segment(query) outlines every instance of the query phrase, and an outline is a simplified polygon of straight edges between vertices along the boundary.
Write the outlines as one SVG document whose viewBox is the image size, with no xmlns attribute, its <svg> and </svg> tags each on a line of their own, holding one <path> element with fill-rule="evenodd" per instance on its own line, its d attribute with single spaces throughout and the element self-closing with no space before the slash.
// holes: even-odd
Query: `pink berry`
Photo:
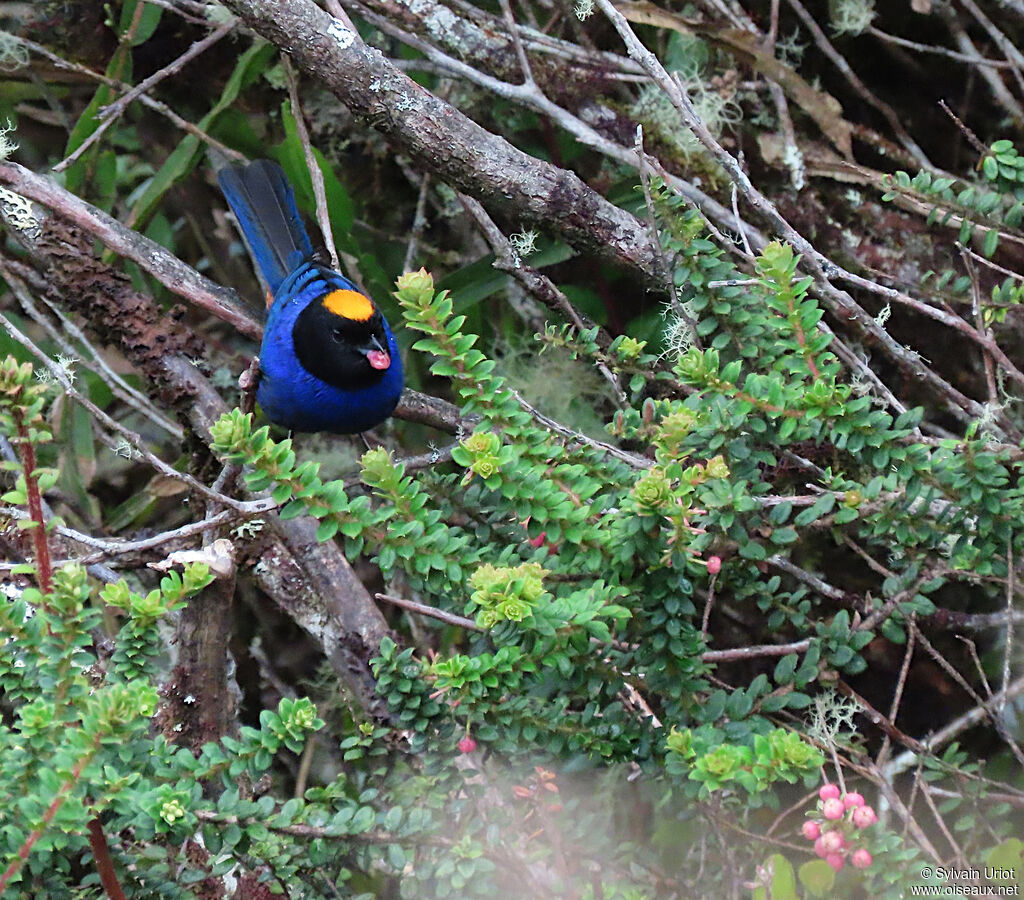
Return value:
<svg viewBox="0 0 1024 900">
<path fill-rule="evenodd" d="M 814 853 L 821 858 L 825 858 L 829 852 L 825 847 L 824 834 L 815 840 L 814 845 Z"/>
<path fill-rule="evenodd" d="M 808 840 L 815 841 L 821 836 L 821 832 L 819 824 L 813 821 L 804 821 L 802 828 L 802 835 Z"/>
<path fill-rule="evenodd" d="M 843 802 L 838 798 L 831 798 L 824 801 L 821 805 L 822 813 L 825 819 L 834 821 L 842 818 L 845 812 L 845 808 Z"/>
<path fill-rule="evenodd" d="M 476 750 L 477 746 L 477 742 L 471 737 L 467 735 L 460 739 L 457 745 L 460 753 L 467 754 Z"/>
<path fill-rule="evenodd" d="M 837 853 L 841 851 L 845 845 L 845 839 L 841 832 L 834 830 L 823 833 L 821 837 L 822 846 L 826 853 Z"/>
<path fill-rule="evenodd" d="M 825 861 L 837 872 L 843 869 L 845 864 L 843 856 L 838 853 L 832 853 L 825 856 Z"/>
<path fill-rule="evenodd" d="M 862 848 L 855 851 L 851 857 L 851 862 L 854 867 L 860 869 L 866 869 L 872 864 L 873 860 L 871 854 L 865 849 Z"/>
<path fill-rule="evenodd" d="M 851 792 L 846 794 L 843 798 L 844 805 L 847 809 L 864 807 L 865 802 L 863 796 L 859 793 L 855 792 Z"/>
<path fill-rule="evenodd" d="M 878 821 L 878 817 L 872 807 L 868 806 L 862 806 L 854 810 L 851 817 L 852 823 L 859 829 L 865 828 L 873 824 Z"/>
<path fill-rule="evenodd" d="M 831 799 L 838 799 L 841 793 L 838 785 L 829 783 L 823 786 L 819 791 L 819 798 L 823 801 Z"/>
<path fill-rule="evenodd" d="M 716 575 L 721 571 L 722 565 L 722 559 L 716 555 L 708 558 L 706 562 L 707 570 L 710 575 Z"/>
</svg>

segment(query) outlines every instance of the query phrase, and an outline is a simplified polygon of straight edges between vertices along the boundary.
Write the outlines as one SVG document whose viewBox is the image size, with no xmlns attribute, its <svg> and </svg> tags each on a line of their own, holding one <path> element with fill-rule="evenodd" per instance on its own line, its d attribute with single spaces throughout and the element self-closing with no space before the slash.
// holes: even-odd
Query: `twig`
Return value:
<svg viewBox="0 0 1024 900">
<path fill-rule="evenodd" d="M 0 259 L 0 269 L 15 293 L 21 306 L 47 333 L 69 357 L 76 356 L 75 348 L 64 338 L 64 331 L 76 339 L 88 353 L 89 360 L 80 360 L 85 367 L 94 372 L 106 383 L 116 397 L 174 437 L 181 439 L 184 433 L 181 426 L 162 415 L 145 395 L 133 388 L 108 365 L 103 355 L 97 351 L 81 330 L 56 306 L 43 297 L 43 302 L 59 320 L 63 331 L 56 328 L 36 306 L 24 282 L 5 267 Z"/>
<path fill-rule="evenodd" d="M 779 0 L 771 0 L 769 22 L 769 29 L 766 38 L 766 49 L 773 53 L 775 52 L 777 38 L 779 27 L 779 8 L 780 4 Z"/>
<path fill-rule="evenodd" d="M 910 136 L 904 127 L 900 117 L 893 108 L 881 100 L 866 87 L 843 56 L 839 53 L 810 13 L 800 0 L 786 0 L 790 5 L 808 30 L 818 47 L 848 81 L 858 95 L 883 116 L 902 145 L 922 167 L 930 169 L 934 168 L 925 153 Z"/>
<path fill-rule="evenodd" d="M 1020 765 L 1024 766 L 1024 751 L 1008 730 L 999 712 L 999 698 L 1008 697 L 1010 688 L 1004 688 L 996 698 L 983 700 L 966 680 L 926 638 L 915 624 L 910 623 L 910 628 L 916 631 L 917 639 L 935 662 L 964 690 L 984 713 L 999 736 L 1008 746 Z M 1005 705 L 1004 699 L 1001 705 Z"/>
<path fill-rule="evenodd" d="M 262 334 L 261 326 L 233 291 L 222 287 L 198 274 L 195 269 L 183 263 L 163 247 L 119 222 L 107 214 L 77 197 L 50 180 L 14 163 L 4 161 L 0 166 L 0 181 L 22 196 L 43 205 L 86 231 L 94 238 L 119 255 L 133 261 L 170 291 L 231 325 L 242 334 L 258 340 Z"/>
<path fill-rule="evenodd" d="M 744 257 L 751 262 L 754 258 L 754 254 L 752 250 L 745 231 L 743 228 L 743 220 L 739 213 L 738 204 L 738 188 L 737 183 L 733 182 L 730 189 L 730 202 L 734 220 L 735 227 L 739 235 L 743 250 Z M 675 80 L 679 81 L 678 76 Z"/>
<path fill-rule="evenodd" d="M 970 256 L 975 262 L 1016 281 L 1024 281 L 1024 275 L 1001 266 L 975 252 L 969 246 L 957 244 L 957 246 L 960 251 Z"/>
<path fill-rule="evenodd" d="M 197 138 L 203 143 L 229 158 L 240 160 L 245 159 L 242 154 L 217 140 L 180 116 L 163 103 L 145 94 L 138 96 L 139 102 L 165 117 L 180 129 Z M 133 86 L 92 70 L 87 67 L 61 57 L 42 45 L 22 37 L 8 33 L 10 39 L 15 40 L 37 55 L 41 56 L 60 68 L 76 72 L 91 80 L 101 83 L 118 90 L 129 91 Z"/>
<path fill-rule="evenodd" d="M 213 32 L 194 44 L 183 54 L 167 66 L 158 71 L 130 90 L 117 100 L 100 111 L 97 117 L 100 121 L 98 126 L 82 143 L 75 151 L 53 167 L 56 172 L 63 171 L 79 159 L 94 144 L 98 141 L 109 127 L 115 123 L 117 119 L 132 101 L 145 94 L 158 83 L 171 75 L 175 74 L 186 64 L 201 54 L 228 34 L 234 29 L 236 25 L 232 22 L 220 25 Z"/>
<path fill-rule="evenodd" d="M 44 364 L 67 395 L 79 403 L 98 421 L 110 430 L 120 434 L 139 455 L 164 476 L 182 482 L 202 495 L 234 510 L 241 510 L 244 502 L 211 490 L 208 486 L 186 473 L 178 471 L 149 451 L 140 435 L 130 430 L 103 411 L 74 387 L 63 369 L 52 361 L 28 336 L 23 334 L 6 316 L 0 314 L 0 323 L 12 338 L 22 345 Z"/>
<path fill-rule="evenodd" d="M 961 5 L 970 12 L 992 39 L 1004 53 L 1011 65 L 1011 71 L 1017 82 L 1018 90 L 1024 89 L 1024 74 L 1022 70 L 1024 66 L 1024 56 L 1013 41 L 1001 31 L 973 0 L 960 0 Z"/>
<path fill-rule="evenodd" d="M 540 90 L 535 82 L 529 60 L 523 46 L 515 20 L 508 0 L 499 0 L 505 21 L 518 58 L 523 78 L 523 83 L 535 87 L 540 94 Z"/>
<path fill-rule="evenodd" d="M 307 738 L 296 775 L 293 797 L 301 800 L 305 795 L 309 776 L 317 747 L 317 736 L 314 732 Z"/>
<path fill-rule="evenodd" d="M 798 579 L 823 596 L 836 601 L 848 601 L 848 594 L 841 589 L 837 588 L 818 577 L 794 564 L 788 559 L 780 555 L 773 555 L 766 560 L 768 564 Z"/>
<path fill-rule="evenodd" d="M 786 644 L 776 644 L 742 647 L 724 650 L 711 650 L 704 652 L 701 656 L 702 662 L 715 663 L 729 661 L 754 659 L 762 657 L 771 657 L 786 656 L 792 653 L 805 653 L 811 644 L 810 638 Z"/>
<path fill-rule="evenodd" d="M 510 393 L 522 407 L 526 411 L 540 423 L 549 429 L 569 439 L 619 459 L 635 469 L 647 469 L 653 467 L 654 461 L 595 439 L 561 424 L 542 413 L 534 407 L 514 389 L 508 388 Z"/>
<path fill-rule="evenodd" d="M 57 525 L 55 530 L 57 534 L 73 542 L 92 548 L 97 551 L 81 558 L 82 564 L 88 564 L 105 558 L 154 549 L 164 544 L 180 541 L 191 536 L 214 530 L 223 525 L 242 519 L 246 519 L 272 512 L 277 506 L 270 497 L 244 502 L 245 510 L 232 509 L 220 511 L 209 518 L 193 522 L 146 538 L 133 540 L 95 537 L 65 525 Z M 0 514 L 17 520 L 28 515 L 24 510 L 0 507 Z"/>
<path fill-rule="evenodd" d="M 964 866 L 968 862 L 964 859 L 963 851 L 951 833 L 933 800 L 927 779 L 922 777 L 918 781 L 921 795 L 929 809 L 935 822 L 956 855 L 956 859 Z"/>
<path fill-rule="evenodd" d="M 197 2 L 190 3 L 185 0 L 146 0 L 151 4 L 169 10 L 191 24 L 206 26 L 210 22 L 205 13 L 205 4 Z M 190 5 L 194 11 L 190 14 L 184 7 Z"/>
<path fill-rule="evenodd" d="M 915 632 L 912 630 L 907 639 L 907 644 L 889 711 L 888 718 L 894 723 L 897 719 L 899 710 L 902 700 L 914 653 L 916 636 Z M 877 760 L 883 760 L 889 743 L 889 736 L 887 733 Z M 916 613 L 912 615 L 911 621 L 915 621 Z"/>
<path fill-rule="evenodd" d="M 668 74 L 655 55 L 641 43 L 626 20 L 610 0 L 596 0 L 597 4 L 611 21 L 631 54 L 652 76 L 678 111 L 684 123 L 708 150 L 737 186 L 749 204 L 803 255 L 821 294 L 836 315 L 846 320 L 858 331 L 873 338 L 899 366 L 933 388 L 946 402 L 948 409 L 964 421 L 979 418 L 982 412 L 981 404 L 964 395 L 924 364 L 919 355 L 899 344 L 845 292 L 833 287 L 831 279 L 841 277 L 885 295 L 887 290 L 844 270 L 818 252 L 810 242 L 785 219 L 771 202 L 752 183 L 737 160 L 724 149 L 700 118 L 679 82 Z"/>
<path fill-rule="evenodd" d="M 947 630 L 957 630 L 980 631 L 1005 628 L 1009 623 L 1024 623 L 1024 610 L 1008 609 L 992 613 L 969 614 L 957 611 L 940 608 L 925 620 L 931 628 L 937 627 Z M 962 577 L 968 573 L 959 572 Z"/>
<path fill-rule="evenodd" d="M 1014 609 L 1015 577 L 1012 534 L 1007 536 L 1006 624 L 1004 641 L 1003 664 L 1001 686 L 1002 701 L 996 707 L 998 715 L 1002 716 L 1005 710 L 1006 700 L 1006 692 L 1010 682 L 1012 656 L 1014 641 Z"/>
<path fill-rule="evenodd" d="M 965 645 L 970 655 L 976 671 L 980 680 L 987 699 L 991 700 L 993 696 L 992 690 L 977 651 L 977 647 L 974 640 L 958 634 L 953 636 Z"/>
<path fill-rule="evenodd" d="M 335 246 L 327 202 L 323 175 L 313 152 L 308 129 L 306 125 L 298 89 L 298 76 L 286 55 L 281 57 L 287 79 L 292 115 L 298 137 L 302 146 L 315 200 L 317 219 L 323 238 L 324 244 L 330 256 L 333 270 L 341 270 L 337 250 Z"/>
<path fill-rule="evenodd" d="M 403 272 L 411 271 L 418 248 L 419 241 L 427 224 L 426 209 L 427 200 L 429 195 L 431 180 L 431 176 L 427 172 L 419 182 L 417 203 L 403 264 Z"/>
<path fill-rule="evenodd" d="M 452 625 L 479 632 L 486 631 L 472 619 L 452 613 L 415 601 L 382 593 L 376 593 L 374 598 L 411 611 L 433 618 L 446 624 Z"/>
<path fill-rule="evenodd" d="M 971 308 L 975 323 L 975 328 L 978 334 L 995 344 L 990 331 L 986 327 L 981 295 L 981 289 L 976 269 L 972 257 L 964 253 L 958 242 L 961 259 L 967 272 L 971 287 Z M 999 395 L 992 355 L 986 348 L 982 353 L 986 384 L 988 391 L 988 404 L 994 410 L 998 407 Z"/>
<path fill-rule="evenodd" d="M 580 331 L 585 330 L 588 326 L 564 293 L 545 275 L 522 261 L 503 232 L 477 201 L 464 195 L 460 195 L 460 202 L 477 222 L 496 257 L 495 267 L 512 275 L 529 293 L 546 306 L 564 316 Z M 600 373 L 611 386 L 620 406 L 627 405 L 628 399 L 617 377 L 604 362 L 597 361 L 596 365 Z M 599 331 L 598 343 L 607 346 L 612 339 Z"/>
<path fill-rule="evenodd" d="M 1024 121 L 1024 110 L 1003 81 L 999 73 L 988 67 L 978 67 L 977 72 L 988 86 L 994 98 L 1015 121 Z M 937 12 L 949 29 L 961 52 L 967 55 L 981 56 L 975 45 L 952 8 L 937 3 Z"/>
<path fill-rule="evenodd" d="M 939 99 L 939 105 L 943 110 L 949 116 L 960 131 L 967 140 L 982 157 L 988 153 L 988 149 L 980 140 L 977 136 L 951 109 L 944 99 Z"/>
<path fill-rule="evenodd" d="M 1011 62 L 1004 60 L 995 60 L 959 52 L 945 47 L 920 43 L 887 33 L 872 25 L 865 29 L 867 33 L 885 42 L 920 52 L 940 55 L 970 65 L 985 66 L 993 68 L 1009 68 L 1013 66 Z"/>
<path fill-rule="evenodd" d="M 707 640 L 710 617 L 714 605 L 715 595 L 715 588 L 717 580 L 717 575 L 713 575 L 711 580 L 703 611 L 701 629 L 701 638 L 706 644 Z"/>
</svg>

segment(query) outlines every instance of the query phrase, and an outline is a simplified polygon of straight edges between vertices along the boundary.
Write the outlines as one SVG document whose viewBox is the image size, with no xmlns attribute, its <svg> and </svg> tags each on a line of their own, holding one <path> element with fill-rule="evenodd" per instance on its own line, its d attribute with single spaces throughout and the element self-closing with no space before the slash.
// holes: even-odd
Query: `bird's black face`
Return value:
<svg viewBox="0 0 1024 900">
<path fill-rule="evenodd" d="M 386 333 L 381 315 L 364 296 L 353 291 L 335 291 L 313 301 L 297 317 L 292 334 L 296 356 L 304 369 L 326 383 L 338 388 L 355 390 L 372 386 L 381 379 L 391 364 Z"/>
</svg>

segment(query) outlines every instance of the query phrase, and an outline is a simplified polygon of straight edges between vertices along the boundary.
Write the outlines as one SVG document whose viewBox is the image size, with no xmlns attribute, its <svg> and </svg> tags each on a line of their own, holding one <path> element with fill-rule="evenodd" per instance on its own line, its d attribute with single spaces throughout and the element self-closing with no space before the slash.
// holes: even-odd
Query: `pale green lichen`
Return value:
<svg viewBox="0 0 1024 900">
<path fill-rule="evenodd" d="M 0 70 L 7 71 L 12 71 L 27 67 L 29 61 L 29 50 L 18 37 L 7 32 L 0 31 Z"/>
<path fill-rule="evenodd" d="M 681 304 L 678 311 L 667 305 L 663 311 L 666 321 L 663 336 L 666 356 L 673 360 L 677 360 L 696 344 L 696 336 L 693 323 L 697 320 L 691 305 L 687 302 Z"/>
<path fill-rule="evenodd" d="M 0 187 L 0 209 L 9 226 L 33 239 L 41 233 L 41 223 L 36 214 L 34 205 L 26 198 L 4 187 Z M 0 148 L 0 155 L 2 155 L 2 148 Z M 4 140 L 0 136 L 0 141 Z"/>
<path fill-rule="evenodd" d="M 662 89 L 656 85 L 647 85 L 640 91 L 632 110 L 633 115 L 645 124 L 646 128 L 685 159 L 706 152 L 699 140 L 683 123 L 679 112 Z M 682 84 L 698 116 L 716 138 L 728 126 L 737 124 L 741 118 L 741 109 L 732 97 L 725 96 L 696 75 L 684 76 Z"/>
<path fill-rule="evenodd" d="M 830 4 L 830 23 L 833 33 L 837 35 L 859 35 L 868 29 L 876 14 L 873 0 L 834 0 Z"/>
<path fill-rule="evenodd" d="M 539 236 L 537 232 L 531 229 L 529 230 L 524 229 L 522 232 L 510 236 L 509 241 L 513 250 L 518 257 L 525 257 L 535 253 L 537 249 L 536 244 Z"/>
<path fill-rule="evenodd" d="M 578 0 L 574 7 L 574 13 L 579 20 L 583 21 L 590 17 L 595 12 L 595 5 L 592 0 Z"/>
</svg>

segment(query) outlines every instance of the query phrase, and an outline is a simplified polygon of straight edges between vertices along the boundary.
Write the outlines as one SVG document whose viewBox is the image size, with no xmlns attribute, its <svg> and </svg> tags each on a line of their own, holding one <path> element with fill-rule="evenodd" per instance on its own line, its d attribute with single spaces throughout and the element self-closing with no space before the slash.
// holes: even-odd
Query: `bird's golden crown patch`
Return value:
<svg viewBox="0 0 1024 900">
<path fill-rule="evenodd" d="M 347 319 L 361 321 L 368 320 L 374 313 L 373 305 L 367 297 L 356 291 L 344 289 L 339 289 L 331 292 L 324 296 L 322 303 L 330 312 Z"/>
</svg>

